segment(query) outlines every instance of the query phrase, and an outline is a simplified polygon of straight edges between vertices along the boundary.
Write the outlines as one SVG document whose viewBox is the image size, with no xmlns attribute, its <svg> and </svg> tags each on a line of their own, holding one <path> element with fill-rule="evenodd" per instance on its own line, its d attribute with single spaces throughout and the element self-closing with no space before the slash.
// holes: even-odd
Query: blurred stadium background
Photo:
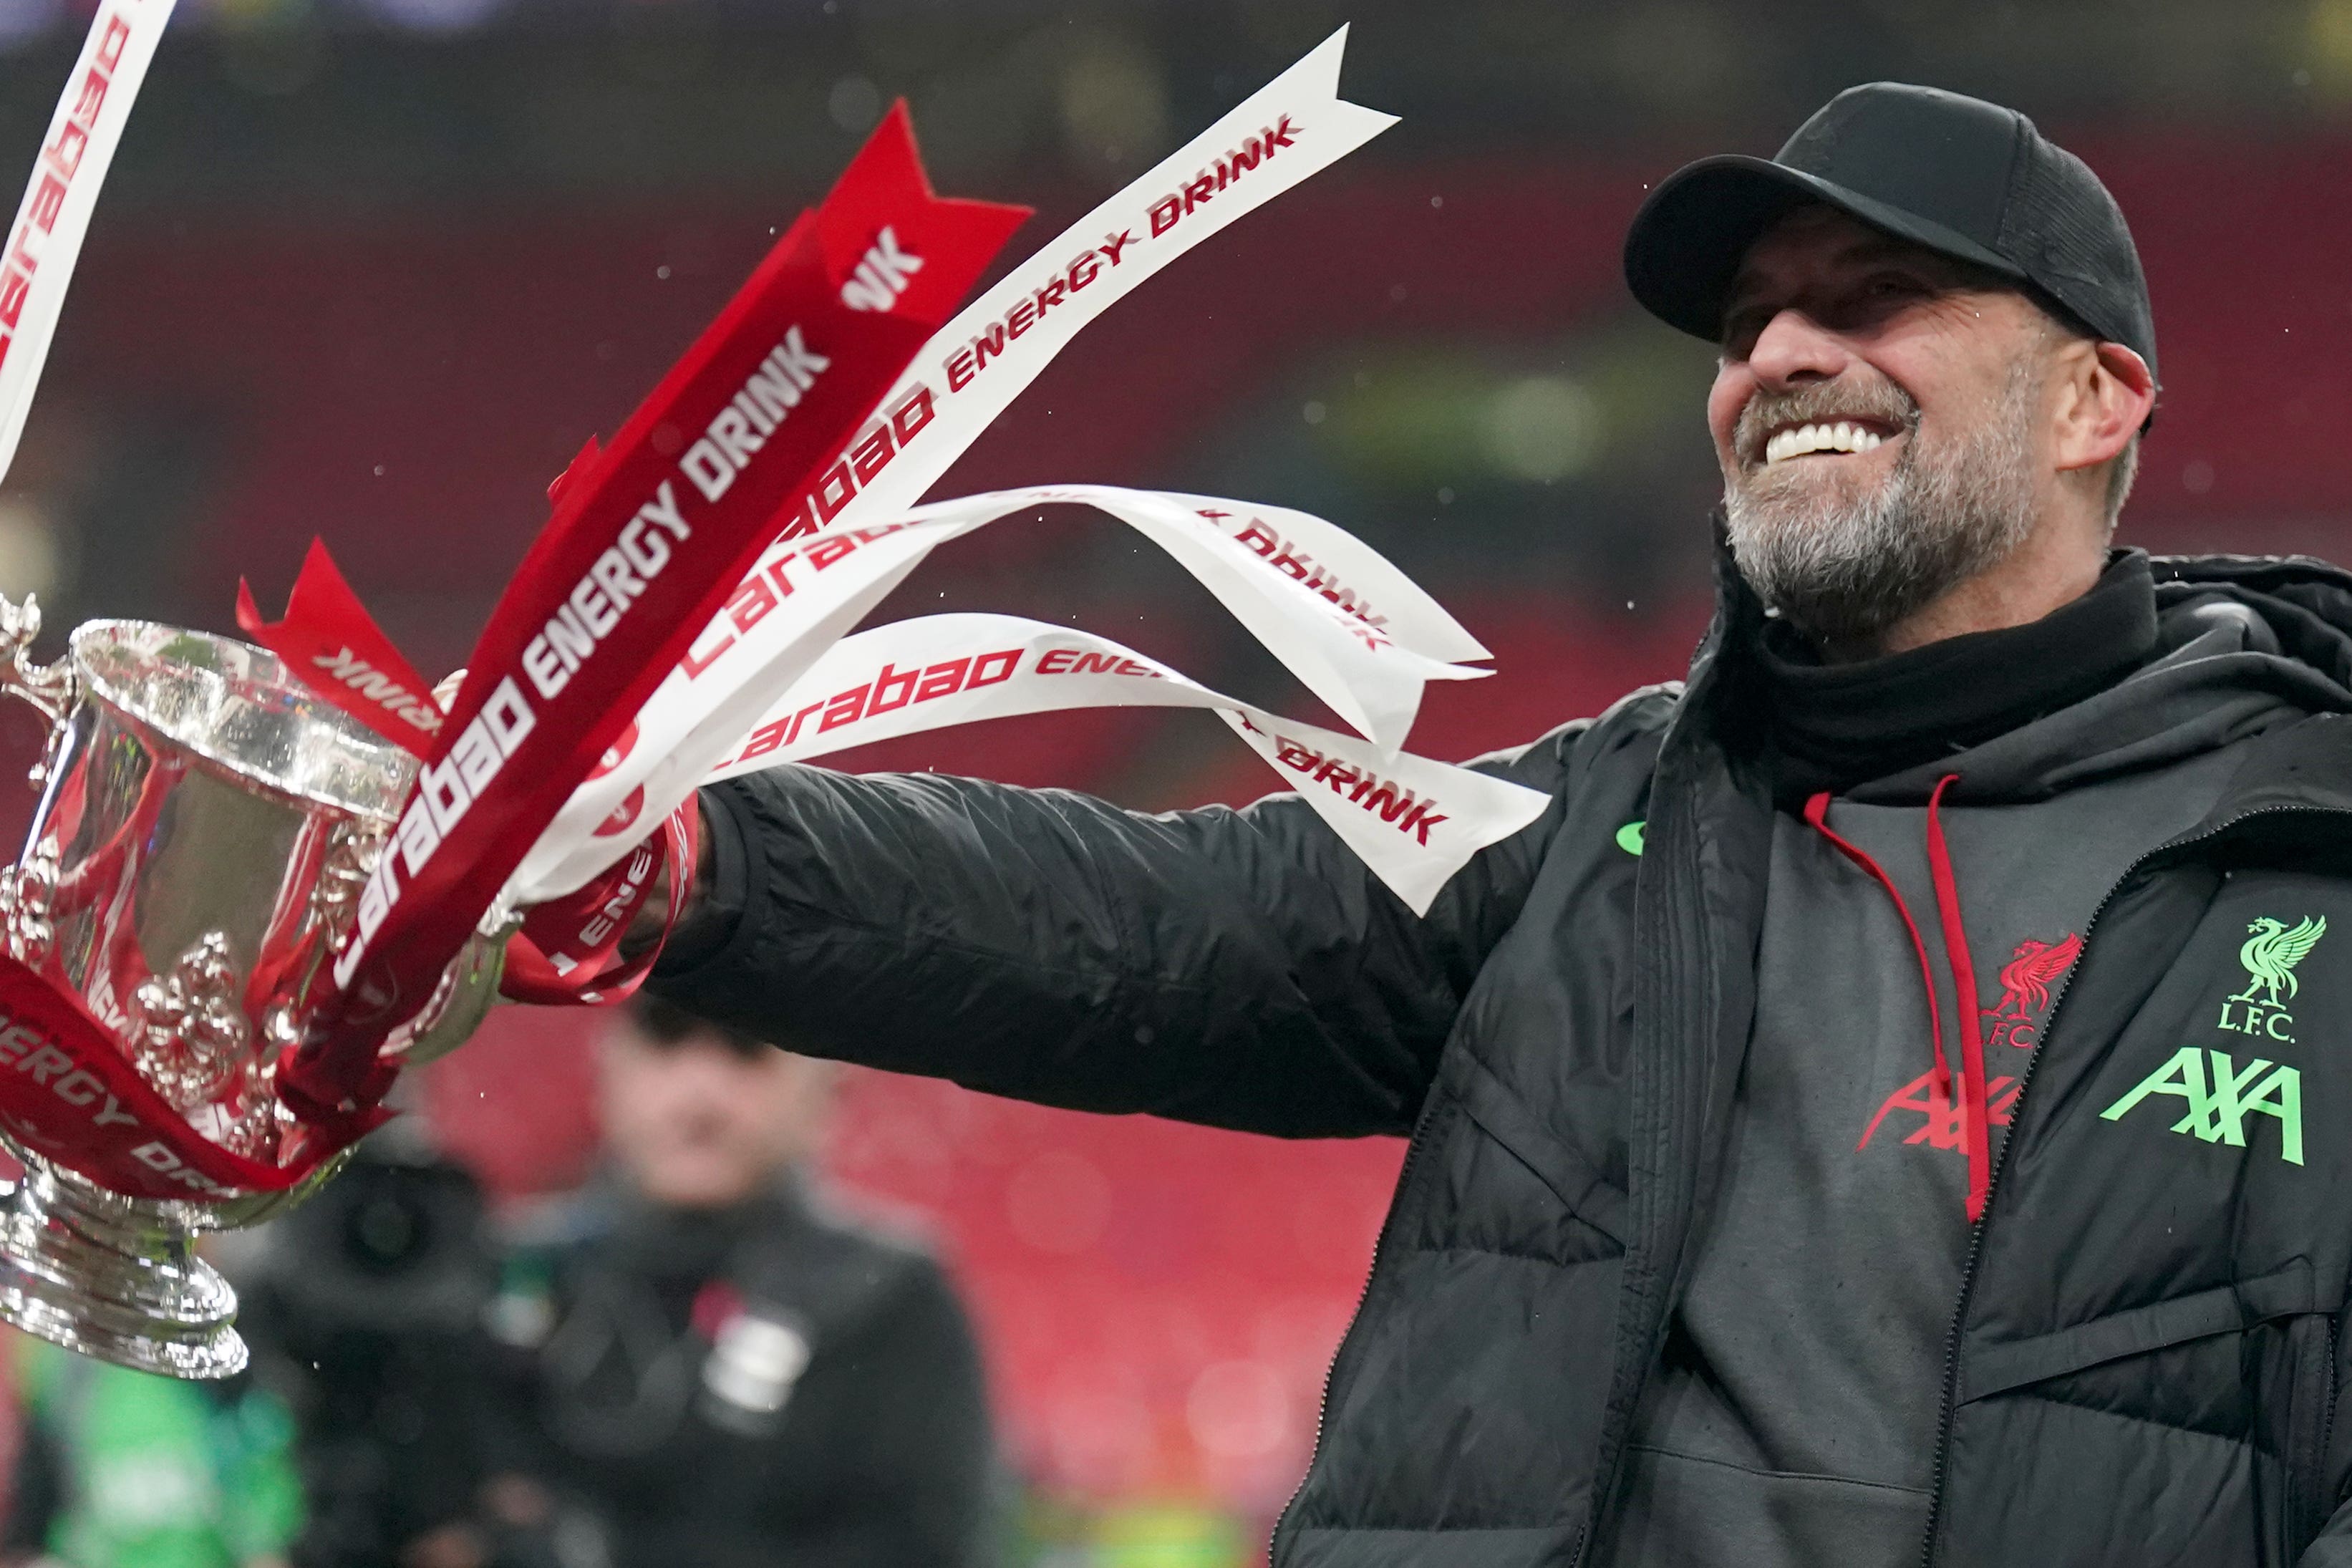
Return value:
<svg viewBox="0 0 2352 1568">
<path fill-rule="evenodd" d="M 184 0 L 107 188 L 21 458 L 0 498 L 0 588 L 39 591 L 57 633 L 90 615 L 135 615 L 228 630 L 238 574 L 273 603 L 317 532 L 420 668 L 454 665 L 544 513 L 543 487 L 591 431 L 610 431 L 890 102 L 904 95 L 941 189 L 1037 205 L 1016 258 L 1134 176 L 1344 21 L 1352 23 L 1345 95 L 1404 118 L 1373 145 L 1189 258 L 1084 336 L 936 492 L 1093 479 L 1263 499 L 1322 512 L 1369 538 L 1435 590 L 1498 655 L 1495 679 L 1435 693 L 1412 743 L 1450 758 L 1522 741 L 1681 668 L 1706 612 L 1706 511 L 1715 487 L 1699 412 L 1710 354 L 1640 316 L 1618 280 L 1618 242 L 1648 182 L 1705 150 L 1766 151 L 1837 88 L 1891 75 L 2018 105 L 2104 174 L 2131 216 L 2152 277 L 2168 386 L 2124 536 L 2158 550 L 2345 552 L 2352 522 L 2352 0 L 2042 0 L 2032 5 L 1328 0 Z M 1250 1563 L 1310 1451 L 1324 1364 L 1352 1309 L 1402 1150 L 1393 1143 L 1295 1145 L 1039 1110 L 871 1073 L 856 1078 L 829 1163 L 838 1183 L 937 1237 L 975 1304 L 1028 1514 L 1029 1552 L 1066 1563 Z M 892 609 L 992 608 L 1068 619 L 1169 658 L 1201 680 L 1307 718 L 1314 708 L 1188 579 L 1112 525 L 1057 514 L 953 546 L 902 590 Z M 1150 808 L 1251 797 L 1275 782 L 1203 714 L 1115 712 L 1006 721 L 845 759 L 1087 788 Z M 593 1147 L 583 1016 L 509 1010 L 431 1079 L 429 1114 L 499 1194 L 512 1200 L 576 1181 Z M 84 0 L 0 0 L 0 179 L 27 165 L 89 11 Z M 0 715 L 10 763 L 29 755 L 33 725 Z"/>
</svg>

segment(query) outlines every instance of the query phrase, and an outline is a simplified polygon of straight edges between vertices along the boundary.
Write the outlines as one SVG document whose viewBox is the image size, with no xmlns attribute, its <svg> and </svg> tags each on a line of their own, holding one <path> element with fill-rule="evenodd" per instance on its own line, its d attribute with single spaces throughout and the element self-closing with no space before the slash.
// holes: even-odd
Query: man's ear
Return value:
<svg viewBox="0 0 2352 1568">
<path fill-rule="evenodd" d="M 2143 426 L 2153 410 L 2156 392 L 2154 379 L 2143 358 L 2128 347 L 2115 342 L 2078 341 L 2063 357 L 2063 378 L 2057 412 L 2056 468 L 2063 472 L 2091 468 L 2116 458 Z"/>
</svg>

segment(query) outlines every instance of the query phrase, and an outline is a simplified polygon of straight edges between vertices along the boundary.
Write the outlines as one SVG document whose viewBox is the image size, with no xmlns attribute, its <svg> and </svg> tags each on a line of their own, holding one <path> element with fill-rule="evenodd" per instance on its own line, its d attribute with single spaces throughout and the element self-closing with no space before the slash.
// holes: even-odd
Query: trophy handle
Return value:
<svg viewBox="0 0 2352 1568">
<path fill-rule="evenodd" d="M 20 605 L 0 594 L 0 690 L 29 703 L 48 721 L 53 744 L 79 697 L 79 684 L 69 658 L 47 666 L 35 665 L 30 657 L 31 647 L 41 628 L 42 618 L 36 596 L 28 594 Z M 35 771 L 34 782 L 38 784 L 46 775 L 46 767 Z"/>
<path fill-rule="evenodd" d="M 56 770 L 70 733 L 68 719 L 81 695 L 71 657 L 45 667 L 33 663 L 29 653 L 43 622 L 36 596 L 28 594 L 20 605 L 0 594 L 0 691 L 26 702 L 44 717 L 47 734 L 41 756 L 29 772 L 29 782 L 37 788 L 44 788 Z M 14 958 L 37 964 L 47 958 L 51 937 L 47 913 L 58 874 L 55 842 L 28 844 L 18 865 L 0 869 L 0 930 Z"/>
<path fill-rule="evenodd" d="M 520 927 L 520 919 L 494 908 L 446 971 L 427 1005 L 411 1022 L 394 1032 L 380 1053 L 383 1059 L 407 1067 L 422 1066 L 453 1052 L 476 1032 L 499 997 L 507 942 Z"/>
</svg>

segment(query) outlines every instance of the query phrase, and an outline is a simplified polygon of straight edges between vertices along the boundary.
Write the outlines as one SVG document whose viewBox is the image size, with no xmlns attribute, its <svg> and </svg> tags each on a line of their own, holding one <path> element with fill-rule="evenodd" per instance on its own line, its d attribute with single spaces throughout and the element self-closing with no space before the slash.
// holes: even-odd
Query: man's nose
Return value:
<svg viewBox="0 0 2352 1568">
<path fill-rule="evenodd" d="M 1748 355 L 1748 369 L 1760 384 L 1775 390 L 1786 390 L 1809 382 L 1833 379 L 1845 370 L 1851 359 L 1842 341 L 1797 309 L 1785 309 L 1776 313 L 1764 326 Z"/>
</svg>

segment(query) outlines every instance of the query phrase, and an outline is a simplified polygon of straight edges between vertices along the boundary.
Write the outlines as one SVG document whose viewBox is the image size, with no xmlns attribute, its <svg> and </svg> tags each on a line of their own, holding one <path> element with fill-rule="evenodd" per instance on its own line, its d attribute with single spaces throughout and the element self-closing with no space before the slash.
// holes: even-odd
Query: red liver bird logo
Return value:
<svg viewBox="0 0 2352 1568">
<path fill-rule="evenodd" d="M 2030 938 L 2021 942 L 1997 975 L 2003 992 L 1997 1005 L 1984 1012 L 1987 1044 L 2003 1043 L 2028 1050 L 2036 1043 L 2038 1024 L 2052 1002 L 2051 987 L 2067 973 L 2080 953 L 2083 941 L 2078 933 L 2069 933 L 2054 944 Z"/>
</svg>

